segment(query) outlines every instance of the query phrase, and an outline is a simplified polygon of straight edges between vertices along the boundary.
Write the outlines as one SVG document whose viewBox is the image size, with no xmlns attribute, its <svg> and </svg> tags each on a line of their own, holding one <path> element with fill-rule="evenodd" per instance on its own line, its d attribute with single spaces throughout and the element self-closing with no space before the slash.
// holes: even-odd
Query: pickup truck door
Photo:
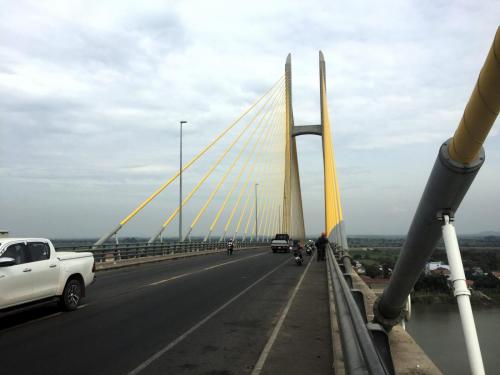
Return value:
<svg viewBox="0 0 500 375">
<path fill-rule="evenodd" d="M 29 256 L 26 245 L 23 241 L 22 243 L 16 243 L 8 246 L 1 256 L 4 257 L 9 257 L 16 260 L 16 264 L 8 267 L 0 267 L 0 308 L 11 306 L 30 301 L 32 300 L 33 284 L 31 269 L 29 261 Z"/>
<path fill-rule="evenodd" d="M 53 251 L 47 242 L 28 242 L 27 247 L 31 262 L 29 265 L 32 270 L 32 278 L 34 283 L 33 292 L 33 298 L 38 299 L 54 296 L 57 292 L 60 270 L 59 261 Z"/>
</svg>

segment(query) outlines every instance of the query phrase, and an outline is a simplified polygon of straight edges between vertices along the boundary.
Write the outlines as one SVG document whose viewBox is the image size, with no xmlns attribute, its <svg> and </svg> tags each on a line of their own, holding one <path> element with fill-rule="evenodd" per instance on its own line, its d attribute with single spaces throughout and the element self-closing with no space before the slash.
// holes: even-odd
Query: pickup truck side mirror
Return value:
<svg viewBox="0 0 500 375">
<path fill-rule="evenodd" d="M 0 257 L 0 267 L 6 267 L 11 266 L 16 264 L 16 263 L 15 259 L 8 257 Z"/>
</svg>

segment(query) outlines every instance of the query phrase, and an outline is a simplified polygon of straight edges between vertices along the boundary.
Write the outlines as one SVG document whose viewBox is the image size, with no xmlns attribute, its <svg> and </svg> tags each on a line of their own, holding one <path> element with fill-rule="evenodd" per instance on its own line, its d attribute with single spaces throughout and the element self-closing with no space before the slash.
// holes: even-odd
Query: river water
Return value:
<svg viewBox="0 0 500 375">
<path fill-rule="evenodd" d="M 412 308 L 412 318 L 407 324 L 407 330 L 444 374 L 470 374 L 470 372 L 457 304 L 444 304 L 422 305 L 414 304 Z M 486 373 L 490 375 L 500 374 L 500 307 L 478 307 L 472 306 Z"/>
</svg>

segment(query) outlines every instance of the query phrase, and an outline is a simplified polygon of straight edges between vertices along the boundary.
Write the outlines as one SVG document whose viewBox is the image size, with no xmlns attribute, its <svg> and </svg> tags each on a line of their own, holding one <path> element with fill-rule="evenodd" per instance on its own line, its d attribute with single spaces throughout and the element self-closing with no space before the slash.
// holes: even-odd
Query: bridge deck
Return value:
<svg viewBox="0 0 500 375">
<path fill-rule="evenodd" d="M 63 313 L 52 303 L 0 316 L 0 350 L 3 354 L 2 368 L 5 373 L 54 374 L 120 374 L 211 373 L 238 374 L 251 373 L 305 268 L 296 266 L 290 254 L 273 254 L 266 248 L 259 250 L 243 250 L 229 256 L 223 253 L 100 272 L 95 284 L 90 287 L 82 308 L 72 313 Z M 324 264 L 312 264 L 279 335 L 267 366 L 309 364 L 319 369 L 328 369 L 327 354 L 322 354 L 320 360 L 305 358 L 312 354 L 319 355 L 320 346 L 327 353 L 331 350 L 328 340 L 329 328 L 319 333 L 329 321 L 324 283 Z M 322 277 L 323 285 L 316 285 Z M 303 346 L 298 340 L 306 340 Z"/>
</svg>

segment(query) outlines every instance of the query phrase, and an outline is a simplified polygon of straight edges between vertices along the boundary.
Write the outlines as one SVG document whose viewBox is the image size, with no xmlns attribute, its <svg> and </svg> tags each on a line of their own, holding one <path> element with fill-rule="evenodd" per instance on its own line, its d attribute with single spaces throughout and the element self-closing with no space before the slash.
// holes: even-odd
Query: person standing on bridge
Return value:
<svg viewBox="0 0 500 375">
<path fill-rule="evenodd" d="M 320 237 L 316 240 L 315 245 L 317 249 L 318 253 L 317 254 L 317 261 L 324 260 L 325 260 L 325 252 L 326 244 L 328 243 L 328 239 L 326 238 L 326 234 L 323 232 Z"/>
</svg>

